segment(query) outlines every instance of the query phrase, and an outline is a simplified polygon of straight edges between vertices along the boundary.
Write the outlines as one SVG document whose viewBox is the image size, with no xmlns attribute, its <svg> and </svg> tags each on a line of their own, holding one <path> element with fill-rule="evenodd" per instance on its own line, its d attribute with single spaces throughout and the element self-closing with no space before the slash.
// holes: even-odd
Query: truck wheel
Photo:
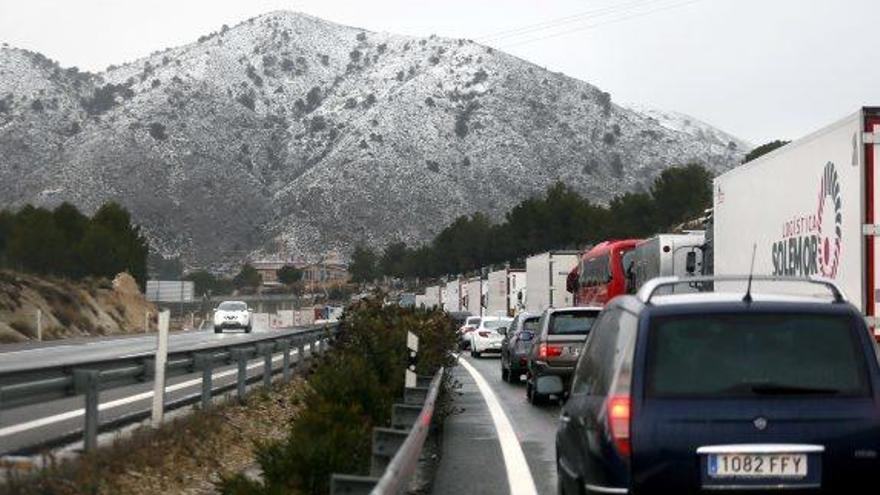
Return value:
<svg viewBox="0 0 880 495">
<path fill-rule="evenodd" d="M 248 325 L 250 326 L 245 327 L 245 333 L 251 333 L 252 329 L 252 326 Z"/>
</svg>

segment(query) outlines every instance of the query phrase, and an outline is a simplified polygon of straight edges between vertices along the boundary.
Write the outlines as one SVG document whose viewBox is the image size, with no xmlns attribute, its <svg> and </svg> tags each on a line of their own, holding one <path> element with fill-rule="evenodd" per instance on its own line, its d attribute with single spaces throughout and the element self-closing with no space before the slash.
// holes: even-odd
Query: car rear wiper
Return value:
<svg viewBox="0 0 880 495">
<path fill-rule="evenodd" d="M 837 389 L 779 384 L 773 383 L 759 383 L 748 386 L 753 393 L 761 395 L 796 395 L 800 394 L 817 395 L 832 395 L 839 394 L 841 391 Z"/>
</svg>

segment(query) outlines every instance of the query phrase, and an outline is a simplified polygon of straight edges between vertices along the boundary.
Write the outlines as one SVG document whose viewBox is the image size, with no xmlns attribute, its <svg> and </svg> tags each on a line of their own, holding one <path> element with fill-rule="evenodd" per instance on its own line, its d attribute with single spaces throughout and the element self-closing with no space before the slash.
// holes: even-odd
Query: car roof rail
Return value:
<svg viewBox="0 0 880 495">
<path fill-rule="evenodd" d="M 822 286 L 828 290 L 832 296 L 835 303 L 841 303 L 846 301 L 846 297 L 838 285 L 830 279 L 819 277 L 798 277 L 763 275 L 719 275 L 717 276 L 702 276 L 682 277 L 676 276 L 655 278 L 646 282 L 638 292 L 636 296 L 643 304 L 649 304 L 652 298 L 660 288 L 688 284 L 701 284 L 719 282 L 748 282 L 750 278 L 755 281 L 768 282 L 780 282 L 812 284 Z"/>
</svg>

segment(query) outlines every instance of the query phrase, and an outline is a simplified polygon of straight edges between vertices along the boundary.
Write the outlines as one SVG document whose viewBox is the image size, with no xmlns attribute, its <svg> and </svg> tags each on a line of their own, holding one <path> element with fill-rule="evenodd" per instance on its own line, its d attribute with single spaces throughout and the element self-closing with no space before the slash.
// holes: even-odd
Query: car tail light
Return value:
<svg viewBox="0 0 880 495">
<path fill-rule="evenodd" d="M 488 338 L 490 335 L 490 333 L 485 331 L 481 331 L 477 333 L 484 338 Z"/>
<path fill-rule="evenodd" d="M 610 432 L 616 448 L 621 455 L 628 457 L 631 453 L 630 433 L 631 409 L 631 400 L 629 395 L 616 395 L 610 397 L 607 402 L 607 413 Z"/>
<path fill-rule="evenodd" d="M 538 357 L 541 359 L 545 359 L 551 357 L 559 357 L 562 353 L 562 348 L 558 346 L 552 346 L 545 343 L 541 343 L 539 347 Z"/>
</svg>

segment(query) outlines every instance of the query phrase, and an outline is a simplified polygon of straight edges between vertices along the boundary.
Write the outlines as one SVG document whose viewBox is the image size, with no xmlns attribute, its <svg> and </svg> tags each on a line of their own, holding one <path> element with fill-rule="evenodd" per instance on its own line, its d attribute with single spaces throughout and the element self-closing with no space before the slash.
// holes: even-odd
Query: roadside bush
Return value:
<svg viewBox="0 0 880 495">
<path fill-rule="evenodd" d="M 304 396 L 302 413 L 290 423 L 287 437 L 282 441 L 257 445 L 256 456 L 263 473 L 262 481 L 252 481 L 240 475 L 222 480 L 218 487 L 222 493 L 231 495 L 292 493 L 324 494 L 328 492 L 330 475 L 334 473 L 367 474 L 369 468 L 372 427 L 388 425 L 393 401 L 402 395 L 404 387 L 404 371 L 407 365 L 406 334 L 411 331 L 420 337 L 417 373 L 432 374 L 441 366 L 451 367 L 454 363 L 453 350 L 457 340 L 451 321 L 443 312 L 402 308 L 396 305 L 385 306 L 382 297 L 373 297 L 356 303 L 348 310 L 342 320 L 334 351 L 325 357 L 315 368 L 309 379 L 309 390 Z"/>
</svg>

